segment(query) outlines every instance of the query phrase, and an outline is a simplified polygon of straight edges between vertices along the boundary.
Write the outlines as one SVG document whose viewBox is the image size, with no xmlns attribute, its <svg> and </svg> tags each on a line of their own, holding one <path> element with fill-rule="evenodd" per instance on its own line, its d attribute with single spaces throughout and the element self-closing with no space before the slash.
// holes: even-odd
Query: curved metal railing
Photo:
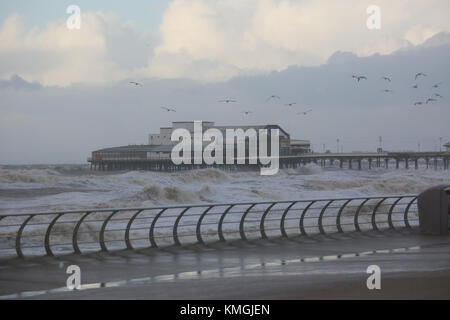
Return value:
<svg viewBox="0 0 450 320">
<path fill-rule="evenodd" d="M 265 239 L 281 237 L 289 237 L 375 230 L 410 228 L 418 225 L 417 195 L 404 195 L 402 196 L 385 196 L 354 198 L 324 199 L 216 204 L 186 205 L 142 208 L 98 209 L 75 211 L 32 213 L 12 215 L 0 215 L 0 257 L 5 256 L 53 255 L 101 251 L 105 252 L 124 249 L 154 248 L 173 245 L 200 244 L 237 239 L 248 240 L 261 238 Z"/>
</svg>

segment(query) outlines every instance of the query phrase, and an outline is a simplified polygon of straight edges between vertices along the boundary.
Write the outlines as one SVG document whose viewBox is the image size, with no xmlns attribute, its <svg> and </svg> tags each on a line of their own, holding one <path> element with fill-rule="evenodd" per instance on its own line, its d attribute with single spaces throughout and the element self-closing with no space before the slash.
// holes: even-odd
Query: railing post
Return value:
<svg viewBox="0 0 450 320">
<path fill-rule="evenodd" d="M 132 224 L 137 217 L 143 210 L 138 210 L 131 218 L 128 222 L 126 227 L 125 234 L 125 242 L 127 249 L 132 250 L 133 248 L 133 247 L 130 240 L 130 229 Z"/>
<path fill-rule="evenodd" d="M 318 222 L 319 226 L 319 230 L 321 234 L 325 234 L 325 229 L 324 231 L 322 220 L 323 220 L 323 216 L 326 210 L 335 200 L 330 200 L 322 209 L 319 216 Z"/>
<path fill-rule="evenodd" d="M 186 207 L 178 216 L 174 225 L 173 232 L 173 238 L 176 245 L 181 246 L 181 244 L 179 240 L 178 233 L 178 226 L 180 221 L 183 216 L 191 207 Z"/>
<path fill-rule="evenodd" d="M 99 236 L 99 243 L 103 252 L 107 252 L 108 251 L 106 246 L 104 242 L 104 235 L 106 227 L 111 218 L 119 211 L 113 211 L 105 220 L 102 225 Z"/>
<path fill-rule="evenodd" d="M 149 240 L 151 244 L 151 247 L 157 248 L 158 247 L 156 242 L 154 238 L 154 229 L 156 225 L 156 223 L 159 218 L 166 210 L 162 210 L 156 215 L 152 222 L 149 232 Z"/>
<path fill-rule="evenodd" d="M 203 221 L 203 220 L 206 215 L 211 209 L 215 207 L 216 206 L 209 206 L 202 214 L 199 219 L 196 227 L 196 231 L 197 241 L 202 244 L 204 244 L 203 237 L 202 239 L 201 232 L 201 225 Z"/>
<path fill-rule="evenodd" d="M 313 200 L 305 207 L 302 213 L 300 218 L 299 225 L 300 231 L 302 235 L 307 235 L 306 231 L 304 227 L 304 218 L 307 212 L 312 205 L 318 201 L 314 200 Z"/>
<path fill-rule="evenodd" d="M 354 222 L 354 226 L 356 231 L 359 232 L 361 231 L 359 225 L 359 220 L 358 222 L 359 214 L 362 208 L 365 204 L 365 203 L 369 201 L 370 198 L 367 198 L 359 205 L 356 212 L 355 211 Z"/>
<path fill-rule="evenodd" d="M 73 232 L 72 241 L 73 248 L 75 253 L 77 254 L 81 254 L 81 252 L 78 245 L 78 240 L 77 238 L 79 229 L 82 223 L 86 217 L 92 213 L 93 212 L 86 212 L 81 218 L 76 225 Z"/>
<path fill-rule="evenodd" d="M 349 203 L 354 199 L 348 199 L 341 207 L 338 212 L 336 219 L 336 223 L 337 227 L 339 233 L 343 233 L 344 232 L 341 225 L 341 216 L 343 212 L 343 211 L 348 204 Z"/>
<path fill-rule="evenodd" d="M 393 225 L 392 218 L 392 214 L 395 207 L 400 200 L 404 198 L 405 197 L 400 197 L 392 204 L 388 214 L 388 222 L 389 226 L 391 229 L 395 229 L 395 226 Z"/>
<path fill-rule="evenodd" d="M 377 203 L 373 210 L 371 220 L 372 225 L 373 229 L 374 230 L 378 231 L 379 230 L 377 225 L 376 224 L 376 213 L 379 207 L 387 198 L 385 197 Z"/>
<path fill-rule="evenodd" d="M 247 240 L 244 229 L 244 225 L 245 219 L 247 215 L 250 211 L 256 204 L 257 203 L 250 205 L 245 212 L 244 212 L 240 221 L 239 230 L 240 236 L 242 240 Z"/>
<path fill-rule="evenodd" d="M 415 201 L 417 200 L 417 196 L 415 196 L 408 204 L 406 208 L 405 207 L 404 218 L 405 225 L 407 228 L 411 228 L 411 225 L 409 224 L 408 217 L 409 210 L 411 206 L 414 202 Z"/>
<path fill-rule="evenodd" d="M 57 221 L 62 215 L 64 214 L 60 213 L 53 219 L 52 220 L 47 229 L 46 232 L 44 240 L 44 244 L 46 253 L 48 256 L 53 256 L 53 253 L 51 249 L 50 242 L 50 237 L 53 226 L 55 225 Z"/>
<path fill-rule="evenodd" d="M 262 239 L 266 239 L 268 238 L 265 232 L 265 224 L 264 226 L 265 219 L 267 215 L 272 208 L 276 203 L 275 201 L 274 203 L 273 203 L 267 207 L 263 214 L 261 218 L 260 225 L 260 229 L 261 237 Z"/>
<path fill-rule="evenodd" d="M 222 214 L 219 221 L 218 228 L 218 233 L 220 241 L 221 241 L 225 242 L 226 240 L 223 234 L 223 224 L 225 217 L 228 213 L 234 206 L 235 205 L 230 205 Z"/>
<path fill-rule="evenodd" d="M 24 256 L 21 247 L 21 237 L 24 229 L 27 224 L 34 216 L 35 215 L 30 215 L 21 225 L 18 231 L 16 238 L 16 251 L 17 255 L 19 258 L 23 258 Z"/>
<path fill-rule="evenodd" d="M 283 213 L 281 218 L 280 225 L 281 233 L 283 237 L 288 238 L 288 235 L 285 228 L 285 220 L 287 215 L 290 210 L 297 202 L 294 201 L 287 207 Z"/>
</svg>

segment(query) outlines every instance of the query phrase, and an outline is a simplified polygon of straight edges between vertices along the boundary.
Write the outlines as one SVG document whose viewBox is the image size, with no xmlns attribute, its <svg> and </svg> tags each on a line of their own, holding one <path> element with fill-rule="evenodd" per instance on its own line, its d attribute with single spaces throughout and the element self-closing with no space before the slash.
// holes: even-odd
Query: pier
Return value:
<svg viewBox="0 0 450 320">
<path fill-rule="evenodd" d="M 450 162 L 450 152 L 383 152 L 381 153 L 311 153 L 296 155 L 283 155 L 279 157 L 280 169 L 292 168 L 294 169 L 312 163 L 325 167 L 332 167 L 362 170 L 362 169 L 383 168 L 408 169 L 412 168 L 417 169 L 422 166 L 428 169 L 440 170 L 448 170 Z M 239 165 L 235 164 L 209 165 L 204 164 L 200 165 L 176 165 L 171 161 L 170 157 L 159 158 L 155 157 L 151 158 L 130 155 L 125 158 L 109 158 L 95 157 L 87 158 L 92 170 L 103 171 L 138 170 L 163 171 L 174 171 L 198 169 L 211 168 L 216 168 L 226 170 L 253 169 L 257 170 L 261 165 Z"/>
</svg>

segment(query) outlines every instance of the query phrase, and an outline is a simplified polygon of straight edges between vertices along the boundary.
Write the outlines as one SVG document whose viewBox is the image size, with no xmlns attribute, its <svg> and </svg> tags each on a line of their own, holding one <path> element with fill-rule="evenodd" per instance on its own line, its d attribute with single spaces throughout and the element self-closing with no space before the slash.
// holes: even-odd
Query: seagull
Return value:
<svg viewBox="0 0 450 320">
<path fill-rule="evenodd" d="M 393 91 L 389 89 L 385 89 L 381 91 L 383 92 L 390 93 L 388 92 L 393 93 Z"/>
<path fill-rule="evenodd" d="M 297 113 L 297 115 L 306 115 L 312 111 L 312 109 L 309 109 L 309 110 L 302 112 Z"/>
<path fill-rule="evenodd" d="M 142 86 L 142 84 L 137 82 L 131 81 L 129 83 L 134 85 L 137 86 Z"/>
<path fill-rule="evenodd" d="M 429 98 L 426 100 L 426 104 L 428 104 L 430 102 L 437 101 L 437 100 L 433 98 Z"/>
<path fill-rule="evenodd" d="M 416 81 L 418 77 L 421 76 L 427 76 L 427 75 L 421 72 L 420 72 L 415 75 L 415 79 Z"/>
<path fill-rule="evenodd" d="M 231 99 L 226 99 L 224 100 L 220 100 L 217 102 L 226 103 L 233 103 L 238 101 Z"/>
<path fill-rule="evenodd" d="M 272 99 L 280 99 L 280 97 L 276 95 L 270 95 L 272 96 L 268 97 L 266 101 L 268 101 Z"/>
<path fill-rule="evenodd" d="M 161 109 L 166 110 L 168 112 L 176 112 L 176 110 L 171 108 L 163 107 L 161 107 Z"/>
<path fill-rule="evenodd" d="M 389 77 L 383 76 L 382 79 L 387 81 L 391 82 L 391 79 Z"/>
<path fill-rule="evenodd" d="M 352 75 L 352 78 L 356 79 L 359 83 L 360 80 L 367 80 L 367 77 L 365 76 L 360 76 Z"/>
<path fill-rule="evenodd" d="M 442 83 L 441 81 L 440 83 L 438 83 L 432 86 L 434 88 L 438 88 Z"/>
<path fill-rule="evenodd" d="M 411 87 L 412 88 L 417 89 L 418 87 L 418 85 L 416 84 Z"/>
<path fill-rule="evenodd" d="M 424 103 L 420 101 L 419 102 L 415 102 L 414 105 L 416 106 L 417 105 L 421 105 Z"/>
<path fill-rule="evenodd" d="M 292 106 L 296 104 L 296 102 L 292 102 L 292 103 L 285 104 L 285 106 Z"/>
<path fill-rule="evenodd" d="M 434 96 L 438 97 L 442 99 L 444 97 L 438 93 L 434 93 Z"/>
<path fill-rule="evenodd" d="M 248 115 L 252 113 L 252 111 L 243 111 L 242 114 Z"/>
</svg>

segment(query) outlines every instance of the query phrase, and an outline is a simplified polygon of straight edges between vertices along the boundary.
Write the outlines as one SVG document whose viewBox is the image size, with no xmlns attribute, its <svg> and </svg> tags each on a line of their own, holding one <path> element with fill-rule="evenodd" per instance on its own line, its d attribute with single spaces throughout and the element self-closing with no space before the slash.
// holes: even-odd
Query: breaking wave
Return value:
<svg viewBox="0 0 450 320">
<path fill-rule="evenodd" d="M 173 175 L 183 182 L 202 182 L 206 181 L 215 182 L 222 182 L 228 180 L 228 175 L 223 171 L 216 169 L 204 169 L 200 170 L 195 170 L 182 172 L 178 172 Z"/>
<path fill-rule="evenodd" d="M 431 186 L 441 184 L 450 183 L 450 171 L 389 169 L 356 170 L 323 168 L 312 163 L 295 169 L 280 170 L 276 176 L 261 176 L 259 171 L 224 171 L 216 169 L 206 169 L 165 173 L 141 171 L 103 172 L 89 171 L 88 167 L 83 165 L 23 166 L 0 166 L 0 213 L 12 213 L 63 210 L 71 210 L 91 208 L 143 207 L 168 204 L 220 203 L 274 200 L 284 200 L 351 197 L 385 195 L 417 194 Z"/>
<path fill-rule="evenodd" d="M 140 191 L 130 198 L 130 200 L 146 201 L 150 200 L 156 204 L 169 203 L 192 203 L 206 200 L 206 196 L 212 193 L 211 187 L 207 185 L 202 187 L 198 190 L 187 190 L 182 188 L 176 187 L 162 187 L 155 185 L 151 185 L 144 188 Z"/>
</svg>

